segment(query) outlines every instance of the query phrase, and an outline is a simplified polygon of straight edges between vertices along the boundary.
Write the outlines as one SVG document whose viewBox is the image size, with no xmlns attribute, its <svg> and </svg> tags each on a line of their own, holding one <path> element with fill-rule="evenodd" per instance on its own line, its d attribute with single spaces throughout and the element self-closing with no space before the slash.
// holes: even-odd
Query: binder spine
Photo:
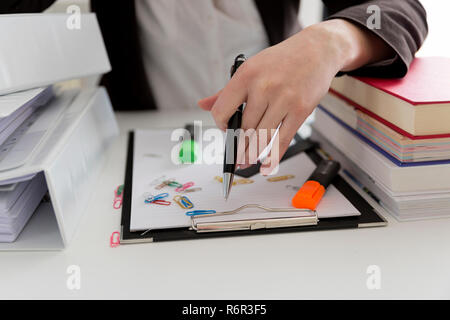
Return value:
<svg viewBox="0 0 450 320">
<path fill-rule="evenodd" d="M 68 28 L 66 23 L 69 16 L 65 14 L 20 14 L 2 15 L 0 22 L 0 42 L 2 46 L 0 54 L 0 95 L 53 84 L 61 81 L 74 79 L 106 73 L 111 69 L 107 53 L 102 37 L 99 25 L 95 14 L 91 13 L 80 15 L 81 27 L 78 29 Z"/>
<path fill-rule="evenodd" d="M 49 161 L 45 174 L 51 199 L 64 243 L 67 244 L 72 238 L 89 201 L 90 197 L 94 192 L 97 181 L 107 154 L 108 148 L 119 131 L 107 93 L 104 89 L 100 88 L 95 93 L 80 114 L 75 125 L 71 127 L 71 132 L 65 135 L 63 146 Z"/>
</svg>

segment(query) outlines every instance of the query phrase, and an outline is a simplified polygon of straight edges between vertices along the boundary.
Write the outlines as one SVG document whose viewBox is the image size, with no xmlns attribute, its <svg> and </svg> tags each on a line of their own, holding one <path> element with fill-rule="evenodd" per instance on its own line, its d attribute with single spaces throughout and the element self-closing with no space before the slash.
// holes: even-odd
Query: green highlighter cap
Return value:
<svg viewBox="0 0 450 320">
<path fill-rule="evenodd" d="M 198 149 L 196 142 L 193 140 L 186 140 L 182 142 L 181 147 L 179 153 L 179 158 L 182 164 L 183 163 L 193 163 L 197 160 L 196 151 L 197 147 Z"/>
</svg>

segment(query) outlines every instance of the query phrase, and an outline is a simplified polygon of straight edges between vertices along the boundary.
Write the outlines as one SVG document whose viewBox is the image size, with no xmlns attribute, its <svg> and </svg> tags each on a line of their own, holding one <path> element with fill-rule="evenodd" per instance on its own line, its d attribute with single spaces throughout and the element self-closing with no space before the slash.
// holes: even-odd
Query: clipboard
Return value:
<svg viewBox="0 0 450 320">
<path fill-rule="evenodd" d="M 154 229 L 144 232 L 140 231 L 134 232 L 130 230 L 133 174 L 134 133 L 132 130 L 129 134 L 123 197 L 121 222 L 120 243 L 125 244 L 181 240 L 198 239 L 231 236 L 256 235 L 292 232 L 311 231 L 341 229 L 350 229 L 368 227 L 378 227 L 387 225 L 387 221 L 354 189 L 339 175 L 334 179 L 332 183 L 353 205 L 362 214 L 358 216 L 320 219 L 315 221 L 314 217 L 310 216 L 304 219 L 304 224 L 299 223 L 297 226 L 284 226 L 268 228 L 263 227 L 257 228 L 233 229 L 229 231 L 222 230 L 217 232 L 199 232 L 195 226 L 179 228 L 159 229 Z M 323 159 L 316 150 L 317 149 L 313 148 L 305 151 L 308 156 L 316 165 Z M 300 138 L 295 138 L 297 143 L 303 143 Z"/>
</svg>

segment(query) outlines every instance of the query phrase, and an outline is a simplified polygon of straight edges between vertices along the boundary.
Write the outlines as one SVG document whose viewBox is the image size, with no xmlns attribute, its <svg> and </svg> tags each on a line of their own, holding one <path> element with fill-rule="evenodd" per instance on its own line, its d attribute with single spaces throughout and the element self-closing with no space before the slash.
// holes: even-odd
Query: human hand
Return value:
<svg viewBox="0 0 450 320">
<path fill-rule="evenodd" d="M 261 173 L 266 175 L 272 172 L 287 149 L 293 137 L 303 122 L 311 113 L 328 90 L 332 80 L 338 71 L 355 68 L 370 62 L 373 58 L 370 54 L 370 36 L 367 32 L 347 21 L 337 19 L 321 23 L 307 28 L 279 44 L 264 50 L 247 60 L 237 71 L 225 87 L 213 96 L 202 99 L 198 103 L 202 109 L 210 110 L 219 129 L 225 130 L 229 119 L 240 105 L 245 102 L 246 106 L 243 113 L 242 128 L 245 132 L 250 129 L 256 129 L 244 143 L 239 145 L 238 156 L 238 164 L 242 169 L 256 163 L 258 157 L 273 137 L 276 128 L 280 125 L 279 132 L 274 141 L 271 152 L 261 167 Z"/>
</svg>

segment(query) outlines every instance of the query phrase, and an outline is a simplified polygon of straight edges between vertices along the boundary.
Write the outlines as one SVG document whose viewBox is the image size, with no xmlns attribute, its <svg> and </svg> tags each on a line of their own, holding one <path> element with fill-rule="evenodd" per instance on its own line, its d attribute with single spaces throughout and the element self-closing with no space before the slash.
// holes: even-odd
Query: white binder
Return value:
<svg viewBox="0 0 450 320">
<path fill-rule="evenodd" d="M 0 95 L 49 85 L 62 81 L 106 73 L 111 69 L 106 50 L 95 13 L 80 15 L 80 28 L 67 28 L 67 21 L 71 17 L 67 14 L 20 14 L 2 15 L 0 22 Z"/>
<path fill-rule="evenodd" d="M 52 125 L 45 129 L 41 141 L 32 153 L 23 164 L 5 171 L 0 171 L 0 181 L 17 181 L 29 179 L 42 171 L 48 188 L 49 200 L 41 203 L 15 242 L 11 243 L 0 243 L 0 250 L 59 250 L 64 248 L 74 236 L 76 229 L 96 184 L 105 159 L 108 147 L 118 134 L 118 128 L 108 96 L 104 88 L 92 88 L 79 91 L 68 90 L 57 93 L 57 98 L 45 108 L 38 119 L 52 118 Z M 39 127 L 41 123 L 37 121 L 32 125 Z M 7 157 L 14 157 L 11 153 L 16 150 L 11 150 Z M 4 158 L 2 162 L 9 159 Z"/>
<path fill-rule="evenodd" d="M 41 203 L 15 241 L 11 243 L 0 243 L 0 250 L 56 250 L 64 248 L 74 236 L 76 229 L 95 186 L 106 155 L 106 151 L 114 137 L 118 135 L 118 128 L 107 92 L 102 88 L 92 88 L 83 90 L 63 90 L 57 93 L 51 102 L 37 110 L 6 139 L 0 150 L 0 190 L 14 190 L 18 182 L 37 178 L 45 181 L 48 189 L 48 201 Z M 81 28 L 68 28 L 67 23 L 69 15 L 63 14 L 22 14 L 18 15 L 3 15 L 0 21 L 0 95 L 53 84 L 60 81 L 101 74 L 110 71 L 111 67 L 95 14 L 84 14 L 80 16 Z"/>
</svg>

